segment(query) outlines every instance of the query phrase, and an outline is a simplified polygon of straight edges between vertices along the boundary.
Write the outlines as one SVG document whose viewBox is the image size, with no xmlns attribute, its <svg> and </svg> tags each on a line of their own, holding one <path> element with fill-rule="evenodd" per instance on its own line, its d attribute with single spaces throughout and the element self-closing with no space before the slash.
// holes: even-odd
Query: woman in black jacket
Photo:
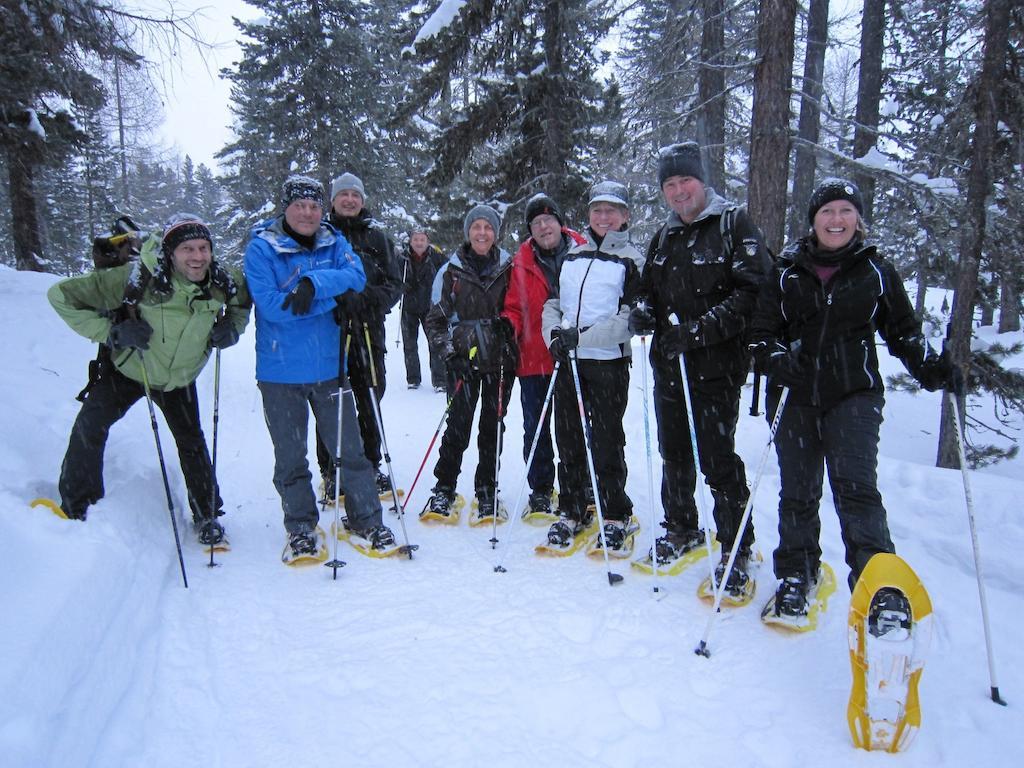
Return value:
<svg viewBox="0 0 1024 768">
<path fill-rule="evenodd" d="M 772 417 L 784 386 L 791 390 L 774 440 L 780 468 L 779 546 L 774 555 L 775 575 L 781 580 L 771 609 L 778 617 L 798 621 L 806 615 L 820 583 L 819 504 L 826 465 L 844 542 L 851 589 L 872 554 L 894 551 L 877 483 L 877 450 L 885 391 L 875 349 L 875 331 L 918 381 L 931 392 L 949 383 L 953 371 L 944 353 L 938 356 L 929 348 L 896 269 L 865 240 L 862 197 L 856 185 L 844 179 L 826 179 L 813 192 L 808 213 L 812 231 L 785 249 L 761 293 L 752 323 L 751 352 L 758 370 L 767 374 L 769 383 L 768 412 Z"/>
</svg>

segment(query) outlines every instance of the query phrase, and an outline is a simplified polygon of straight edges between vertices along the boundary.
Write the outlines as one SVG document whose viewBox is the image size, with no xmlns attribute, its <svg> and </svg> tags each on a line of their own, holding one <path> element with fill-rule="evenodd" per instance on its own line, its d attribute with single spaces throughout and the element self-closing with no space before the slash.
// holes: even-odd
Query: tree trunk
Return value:
<svg viewBox="0 0 1024 768">
<path fill-rule="evenodd" d="M 798 141 L 795 146 L 795 156 L 792 199 L 789 207 L 790 217 L 788 228 L 788 239 L 792 241 L 807 233 L 806 207 L 813 189 L 816 164 L 814 150 L 820 135 L 820 104 L 823 92 L 823 76 L 828 33 L 829 0 L 810 0 L 808 11 L 808 26 L 798 130 Z"/>
<path fill-rule="evenodd" d="M 1000 287 L 1000 314 L 998 328 L 999 333 L 1019 331 L 1021 327 L 1020 318 L 1020 294 L 1015 276 L 1012 272 L 1013 264 L 1004 264 L 1004 271 L 1001 278 Z"/>
<path fill-rule="evenodd" d="M 790 111 L 789 104 L 794 48 L 795 21 L 797 8 L 796 0 L 761 0 L 758 12 L 757 57 L 754 78 L 748 201 L 749 214 L 762 230 L 767 246 L 777 253 L 781 251 L 784 237 L 788 168 Z"/>
<path fill-rule="evenodd" d="M 885 27 L 885 0 L 864 0 L 862 23 L 858 93 L 855 117 L 856 126 L 854 138 L 853 154 L 855 158 L 862 158 L 876 145 L 882 80 L 882 63 Z M 859 171 L 854 174 L 854 179 L 859 187 L 864 201 L 864 220 L 872 221 L 875 184 L 874 175 L 868 172 Z"/>
<path fill-rule="evenodd" d="M 42 246 L 39 219 L 35 196 L 35 184 L 34 177 L 36 152 L 28 144 L 23 143 L 7 147 L 7 165 L 9 181 L 9 194 L 16 265 L 17 270 L 42 272 L 46 271 L 42 262 Z"/>
<path fill-rule="evenodd" d="M 565 200 L 567 193 L 564 185 L 568 177 L 568 157 L 570 148 L 568 119 L 562 98 L 563 90 L 567 84 L 564 49 L 568 23 L 566 17 L 566 3 L 553 0 L 548 0 L 544 9 L 544 27 L 543 42 L 546 67 L 555 86 L 544 93 L 542 99 L 544 145 L 540 153 L 543 160 L 542 172 L 549 175 L 543 186 L 555 200 Z"/>
<path fill-rule="evenodd" d="M 701 44 L 701 59 L 698 80 L 699 99 L 701 107 L 698 117 L 698 132 L 704 158 L 706 175 L 705 183 L 725 194 L 725 150 L 726 82 L 723 55 L 725 37 L 724 14 L 724 0 L 703 0 L 703 22 Z"/>
<path fill-rule="evenodd" d="M 981 74 L 973 93 L 976 117 L 963 221 L 961 225 L 960 262 L 950 327 L 949 351 L 953 363 L 966 373 L 969 364 L 973 312 L 977 289 L 979 265 L 986 225 L 985 204 L 990 185 L 992 159 L 997 121 L 996 98 L 1006 66 L 1010 0 L 988 0 L 986 13 L 984 58 Z M 956 443 L 956 434 L 948 399 L 944 397 L 940 425 L 937 466 L 947 468 L 958 468 L 960 464 Z M 964 413 L 964 399 L 960 398 L 958 403 L 961 417 Z"/>
</svg>

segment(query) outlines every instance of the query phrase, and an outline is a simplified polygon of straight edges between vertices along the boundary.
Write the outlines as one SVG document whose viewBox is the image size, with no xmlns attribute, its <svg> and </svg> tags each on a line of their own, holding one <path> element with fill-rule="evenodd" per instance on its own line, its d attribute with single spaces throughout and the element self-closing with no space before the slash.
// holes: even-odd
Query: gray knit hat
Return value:
<svg viewBox="0 0 1024 768">
<path fill-rule="evenodd" d="M 169 218 L 162 233 L 161 246 L 162 252 L 167 256 L 171 256 L 180 244 L 190 239 L 205 239 L 210 245 L 211 252 L 213 248 L 213 243 L 209 226 L 197 215 L 189 213 L 176 213 Z"/>
<path fill-rule="evenodd" d="M 699 145 L 695 142 L 690 141 L 664 147 L 659 150 L 657 175 L 660 188 L 666 180 L 673 176 L 691 177 L 703 182 L 705 174 Z"/>
<path fill-rule="evenodd" d="M 366 195 L 362 180 L 355 175 L 349 172 L 345 172 L 333 180 L 331 186 L 331 201 L 342 191 L 349 190 L 355 190 L 365 202 Z"/>
<path fill-rule="evenodd" d="M 497 212 L 492 207 L 482 204 L 478 204 L 471 209 L 466 216 L 464 222 L 464 230 L 465 240 L 469 242 L 469 230 L 473 222 L 479 219 L 485 219 L 492 227 L 497 238 L 500 229 L 501 219 Z"/>
</svg>

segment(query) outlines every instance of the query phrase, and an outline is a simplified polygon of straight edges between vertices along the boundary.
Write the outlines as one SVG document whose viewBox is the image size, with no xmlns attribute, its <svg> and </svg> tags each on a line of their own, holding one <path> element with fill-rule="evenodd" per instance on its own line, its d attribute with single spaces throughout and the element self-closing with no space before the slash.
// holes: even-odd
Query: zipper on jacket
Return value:
<svg viewBox="0 0 1024 768">
<path fill-rule="evenodd" d="M 812 383 L 811 404 L 816 406 L 820 406 L 819 396 L 820 360 L 822 347 L 826 335 L 828 319 L 831 309 L 834 290 L 827 293 L 826 298 L 826 305 L 825 312 L 822 323 L 822 328 L 819 336 L 817 348 L 815 352 L 814 367 Z M 824 292 L 824 285 L 822 289 Z"/>
</svg>

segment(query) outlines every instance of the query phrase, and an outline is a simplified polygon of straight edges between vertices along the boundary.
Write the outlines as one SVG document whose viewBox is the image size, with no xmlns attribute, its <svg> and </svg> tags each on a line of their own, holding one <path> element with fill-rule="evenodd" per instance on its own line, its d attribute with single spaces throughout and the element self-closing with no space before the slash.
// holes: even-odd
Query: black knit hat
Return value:
<svg viewBox="0 0 1024 768">
<path fill-rule="evenodd" d="M 170 257 L 181 243 L 194 239 L 204 239 L 208 241 L 212 253 L 213 243 L 210 229 L 197 215 L 189 213 L 176 213 L 169 218 L 165 226 L 161 242 L 161 249 L 164 255 Z"/>
<path fill-rule="evenodd" d="M 281 208 L 286 209 L 293 201 L 304 199 L 312 200 L 323 208 L 324 196 L 324 187 L 317 179 L 302 175 L 293 175 L 288 177 L 282 185 L 281 194 Z"/>
<path fill-rule="evenodd" d="M 863 199 L 860 191 L 856 184 L 849 180 L 840 178 L 827 178 L 820 183 L 811 195 L 808 211 L 808 221 L 813 226 L 815 216 L 819 209 L 828 203 L 838 200 L 846 200 L 852 203 L 860 215 L 863 216 Z"/>
<path fill-rule="evenodd" d="M 550 215 L 555 217 L 558 221 L 560 226 L 564 226 L 564 222 L 562 217 L 562 213 L 557 204 L 549 197 L 543 193 L 539 193 L 531 197 L 527 204 L 525 214 L 526 225 L 529 227 L 533 219 L 541 215 Z"/>
<path fill-rule="evenodd" d="M 692 177 L 703 182 L 705 174 L 699 144 L 691 141 L 672 145 L 661 148 L 658 158 L 658 177 L 659 187 L 663 186 L 667 179 L 674 176 Z"/>
</svg>

